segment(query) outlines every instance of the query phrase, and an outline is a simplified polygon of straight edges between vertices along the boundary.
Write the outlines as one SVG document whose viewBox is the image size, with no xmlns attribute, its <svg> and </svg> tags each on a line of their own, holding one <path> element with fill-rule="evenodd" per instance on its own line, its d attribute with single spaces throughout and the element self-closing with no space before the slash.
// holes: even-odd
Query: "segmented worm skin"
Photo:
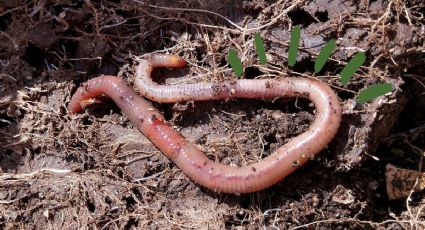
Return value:
<svg viewBox="0 0 425 230">
<path fill-rule="evenodd" d="M 328 145 L 338 130 L 341 118 L 342 109 L 338 98 L 330 87 L 320 81 L 303 78 L 265 79 L 250 80 L 246 79 L 216 83 L 202 83 L 178 85 L 158 85 L 151 80 L 150 75 L 153 67 L 185 67 L 185 61 L 174 55 L 154 55 L 148 60 L 142 60 L 137 67 L 135 84 L 142 95 L 152 100 L 160 102 L 172 102 L 194 100 L 212 100 L 238 98 L 265 98 L 288 97 L 306 97 L 316 105 L 316 119 L 306 132 L 292 139 L 273 153 L 260 161 L 243 167 L 236 167 L 215 162 L 206 157 L 195 145 L 189 142 L 165 122 L 164 117 L 148 102 L 139 96 L 119 78 L 110 76 L 102 76 L 91 80 L 80 87 L 72 98 L 69 107 L 70 113 L 75 113 L 81 110 L 80 102 L 101 94 L 105 94 L 113 99 L 134 124 L 170 159 L 189 177 L 201 185 L 216 191 L 239 194 L 262 190 L 278 182 Z"/>
</svg>

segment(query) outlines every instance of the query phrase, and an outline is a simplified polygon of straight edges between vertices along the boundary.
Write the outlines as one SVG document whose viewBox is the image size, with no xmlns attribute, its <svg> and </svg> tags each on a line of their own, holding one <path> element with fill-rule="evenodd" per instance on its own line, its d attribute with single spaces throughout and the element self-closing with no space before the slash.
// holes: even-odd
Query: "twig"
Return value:
<svg viewBox="0 0 425 230">
<path fill-rule="evenodd" d="M 165 172 L 163 171 L 158 173 L 157 173 L 150 176 L 145 177 L 137 179 L 132 180 L 133 184 L 135 182 L 139 182 L 147 180 L 152 179 L 163 174 Z"/>
<path fill-rule="evenodd" d="M 24 179 L 35 176 L 39 174 L 53 173 L 54 174 L 66 174 L 71 172 L 71 170 L 67 169 L 59 169 L 47 168 L 43 168 L 36 171 L 30 173 L 18 174 L 13 174 L 7 173 L 3 174 L 0 176 L 0 180 L 15 180 Z"/>
<path fill-rule="evenodd" d="M 0 35 L 2 35 L 9 39 L 12 43 L 16 51 L 17 50 L 18 52 L 19 48 L 19 47 L 15 41 L 11 36 L 6 33 L 2 31 L 0 31 Z"/>
<path fill-rule="evenodd" d="M 421 134 L 425 133 L 425 125 L 423 125 L 409 130 L 405 132 L 400 133 L 391 135 L 387 138 L 383 140 L 383 143 L 388 146 L 392 145 L 393 144 L 398 141 L 402 141 L 404 143 L 411 143 L 417 139 Z"/>
<path fill-rule="evenodd" d="M 341 219 L 330 219 L 318 221 L 316 221 L 302 225 L 292 228 L 292 230 L 300 229 L 304 229 L 310 226 L 325 223 L 329 224 L 334 223 L 350 223 L 367 224 L 371 226 L 378 226 L 386 224 L 395 223 L 409 223 L 412 221 L 408 220 L 388 220 L 380 222 L 364 221 L 352 218 L 345 218 Z M 417 223 L 424 224 L 425 224 L 425 221 L 417 221 Z"/>
<path fill-rule="evenodd" d="M 407 210 L 411 218 L 410 220 L 411 230 L 415 229 L 419 229 L 417 225 L 417 220 L 419 216 L 419 211 L 421 210 L 418 210 L 416 217 L 414 217 L 409 204 L 410 203 L 412 194 L 414 193 L 417 186 L 419 182 L 422 172 L 422 165 L 424 154 L 425 152 L 424 152 L 420 149 L 417 147 L 413 145 L 408 142 L 408 145 L 417 150 L 421 153 L 421 157 L 419 161 L 418 168 L 418 174 L 416 177 L 415 182 L 410 192 L 408 197 L 406 199 L 406 204 Z"/>
<path fill-rule="evenodd" d="M 13 8 L 8 10 L 4 12 L 0 13 L 0 17 L 1 17 L 7 14 L 15 11 L 26 7 L 30 5 L 30 4 L 34 2 L 35 1 L 31 1 L 26 4 L 15 8 Z"/>
<path fill-rule="evenodd" d="M 152 5 L 148 5 L 149 7 L 162 9 L 179 11 L 188 12 L 198 12 L 212 14 L 220 18 L 221 18 L 243 33 L 247 33 L 257 31 L 263 29 L 272 25 L 278 21 L 281 17 L 285 15 L 290 11 L 292 10 L 300 4 L 304 2 L 306 0 L 299 0 L 295 2 L 290 6 L 286 8 L 278 15 L 267 22 L 267 23 L 257 27 L 247 29 L 240 26 L 233 22 L 229 19 L 222 15 L 218 13 L 211 11 L 199 9 L 184 8 L 172 7 L 168 7 Z M 216 28 L 216 26 L 207 25 L 203 25 L 203 26 Z M 136 0 L 136 2 L 142 3 L 140 1 Z M 228 28 L 223 28 L 226 29 L 230 29 Z"/>
<path fill-rule="evenodd" d="M 206 10 L 198 9 L 185 8 L 171 7 L 158 6 L 154 5 L 149 5 L 149 7 L 162 9 L 179 11 L 188 12 L 199 12 L 212 14 L 217 16 L 223 19 L 230 24 L 240 30 L 244 30 L 245 29 L 241 27 L 236 24 L 229 19 L 218 13 Z M 138 0 L 137 2 L 139 2 Z"/>
<path fill-rule="evenodd" d="M 273 18 L 267 23 L 258 27 L 248 29 L 246 30 L 250 32 L 253 31 L 257 31 L 272 25 L 277 22 L 279 18 L 286 14 L 290 11 L 294 9 L 294 8 L 298 6 L 298 4 L 304 3 L 305 0 L 299 0 L 295 2 L 290 6 L 288 7 L 284 10 L 277 16 Z"/>
</svg>

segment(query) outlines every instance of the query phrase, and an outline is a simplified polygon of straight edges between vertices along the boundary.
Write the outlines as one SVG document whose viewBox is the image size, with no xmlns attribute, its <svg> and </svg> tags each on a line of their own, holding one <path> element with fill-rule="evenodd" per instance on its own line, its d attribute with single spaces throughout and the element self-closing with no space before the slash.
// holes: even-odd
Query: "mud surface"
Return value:
<svg viewBox="0 0 425 230">
<path fill-rule="evenodd" d="M 0 229 L 283 229 L 420 229 L 425 227 L 424 192 L 415 193 L 408 199 L 389 201 L 385 188 L 385 167 L 387 163 L 410 169 L 421 169 L 425 140 L 425 83 L 424 20 L 425 4 L 421 1 L 336 1 L 326 0 L 272 1 L 266 0 L 244 1 L 143 1 L 3 0 L 0 6 Z M 153 52 L 178 54 L 188 60 L 189 66 L 182 70 L 158 69 L 155 73 L 158 82 L 165 84 L 218 81 L 235 77 L 227 63 L 226 57 L 229 47 L 236 47 L 245 68 L 244 78 L 308 77 L 319 79 L 331 85 L 341 98 L 344 112 L 341 128 L 332 143 L 315 158 L 279 183 L 264 191 L 240 196 L 216 193 L 200 186 L 190 180 L 140 133 L 110 100 L 103 98 L 101 103 L 90 106 L 81 114 L 68 116 L 66 106 L 79 84 L 101 74 L 117 75 L 127 80 L 131 86 L 135 55 L 142 56 Z M 308 129 L 315 116 L 314 108 L 308 101 L 300 99 L 276 99 L 272 100 L 240 100 L 167 104 L 153 103 L 184 136 L 199 146 L 210 158 L 223 163 L 240 166 L 255 162 L 270 154 L 277 148 Z M 355 99 L 361 89 L 378 82 L 391 82 L 394 86 L 393 93 L 366 104 L 356 104 Z M 348 85 L 340 84 L 338 74 L 353 55 L 361 51 L 366 52 L 367 60 Z M 297 64 L 288 69 L 287 54 L 292 25 L 302 25 L 302 32 Z M 319 74 L 314 75 L 314 61 L 324 44 L 331 38 L 337 39 L 337 49 Z M 263 66 L 259 64 L 253 41 L 256 31 L 264 38 L 269 62 Z"/>
</svg>

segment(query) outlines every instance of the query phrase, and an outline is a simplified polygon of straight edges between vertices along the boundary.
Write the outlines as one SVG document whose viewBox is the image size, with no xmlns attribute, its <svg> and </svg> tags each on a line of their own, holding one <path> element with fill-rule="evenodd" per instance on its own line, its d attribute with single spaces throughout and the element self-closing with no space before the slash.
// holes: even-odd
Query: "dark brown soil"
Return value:
<svg viewBox="0 0 425 230">
<path fill-rule="evenodd" d="M 425 229 L 424 192 L 415 193 L 408 199 L 389 201 L 385 188 L 385 164 L 390 163 L 404 168 L 421 169 L 425 145 L 425 77 L 424 64 L 425 4 L 421 0 L 361 1 L 303 0 L 293 1 L 243 0 L 160 1 L 2 0 L 0 7 L 0 229 L 282 229 Z M 189 67 L 183 70 L 157 70 L 155 75 L 168 77 L 157 81 L 166 84 L 224 80 L 235 77 L 226 61 L 229 47 L 236 47 L 245 67 L 245 78 L 290 76 L 319 78 L 333 87 L 340 97 L 344 108 L 343 122 L 337 136 L 328 147 L 313 160 L 279 183 L 264 191 L 240 196 L 215 193 L 192 182 L 139 132 L 110 100 L 91 106 L 79 115 L 67 115 L 66 105 L 79 84 L 101 74 L 119 75 L 132 83 L 134 56 L 158 52 L 176 53 L 190 62 Z M 183 135 L 196 144 L 211 158 L 226 164 L 247 165 L 268 155 L 291 138 L 307 130 L 314 117 L 314 108 L 305 100 L 276 99 L 272 100 L 242 100 L 169 104 L 153 103 Z M 393 93 L 366 104 L 359 104 L 354 100 L 359 91 L 376 82 L 391 82 L 396 87 Z M 347 86 L 340 84 L 338 74 L 350 58 L 359 51 L 366 51 L 367 61 Z M 291 27 L 298 24 L 303 27 L 297 65 L 288 69 L 287 54 Z M 314 61 L 324 44 L 331 38 L 337 38 L 337 49 L 322 71 L 314 77 Z M 256 31 L 264 38 L 269 62 L 265 65 L 259 64 L 253 41 Z"/>
</svg>

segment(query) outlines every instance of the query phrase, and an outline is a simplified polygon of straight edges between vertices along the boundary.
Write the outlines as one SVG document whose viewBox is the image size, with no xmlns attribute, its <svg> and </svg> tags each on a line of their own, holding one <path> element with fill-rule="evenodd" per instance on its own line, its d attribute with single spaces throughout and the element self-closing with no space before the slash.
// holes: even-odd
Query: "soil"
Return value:
<svg viewBox="0 0 425 230">
<path fill-rule="evenodd" d="M 162 1 L 2 0 L 0 7 L 0 229 L 358 229 L 425 229 L 424 192 L 413 193 L 409 198 L 390 201 L 386 193 L 385 167 L 388 163 L 410 169 L 421 170 L 424 150 L 425 100 L 425 45 L 425 3 L 420 0 L 405 1 L 359 0 L 342 1 L 322 0 L 275 1 L 267 0 L 244 1 L 240 0 Z M 277 184 L 261 192 L 242 195 L 221 194 L 199 186 L 189 179 L 139 132 L 111 101 L 106 98 L 77 115 L 68 115 L 66 106 L 79 84 L 101 74 L 119 75 L 132 85 L 135 55 L 144 56 L 154 52 L 179 54 L 191 64 L 183 70 L 156 70 L 157 81 L 163 84 L 177 84 L 228 79 L 236 77 L 227 63 L 227 52 L 232 46 L 237 50 L 245 68 L 244 78 L 281 77 L 307 77 L 319 79 L 331 85 L 340 97 L 344 112 L 341 128 L 331 144 L 314 159 Z M 258 161 L 289 140 L 307 130 L 316 115 L 309 101 L 298 99 L 276 99 L 272 100 L 241 100 L 154 104 L 184 136 L 199 146 L 210 158 L 220 162 L 239 166 Z M 377 82 L 391 82 L 395 88 L 392 93 L 365 104 L 356 103 L 355 98 L 362 89 Z M 338 74 L 353 55 L 359 51 L 366 52 L 367 60 L 346 86 L 340 83 Z M 297 64 L 288 68 L 287 57 L 291 28 L 301 24 L 302 31 Z M 314 61 L 327 40 L 337 38 L 337 47 L 331 58 L 320 73 L 314 74 Z M 260 66 L 253 41 L 253 34 L 259 32 L 266 45 L 268 63 Z"/>
</svg>

